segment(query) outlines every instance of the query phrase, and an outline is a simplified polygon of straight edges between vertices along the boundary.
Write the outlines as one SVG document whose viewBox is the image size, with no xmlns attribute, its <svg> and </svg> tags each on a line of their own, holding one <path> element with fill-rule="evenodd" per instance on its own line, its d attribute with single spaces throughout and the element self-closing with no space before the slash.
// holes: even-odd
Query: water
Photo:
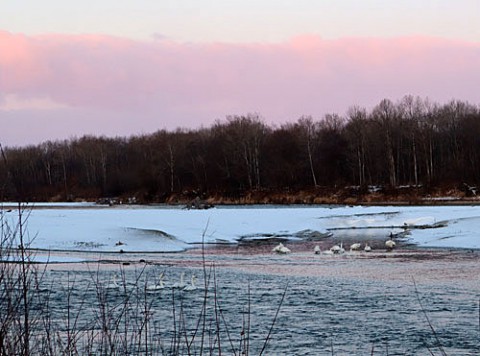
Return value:
<svg viewBox="0 0 480 356">
<path fill-rule="evenodd" d="M 205 261 L 201 250 L 195 249 L 182 253 L 107 253 L 55 252 L 55 261 L 70 261 L 75 263 L 48 263 L 35 298 L 33 314 L 38 322 L 34 329 L 41 336 L 50 320 L 55 336 L 64 343 L 69 333 L 74 332 L 80 350 L 89 350 L 93 354 L 103 354 L 113 346 L 116 354 L 199 354 L 211 349 L 218 355 L 220 343 L 223 354 L 259 354 L 266 344 L 265 355 L 441 355 L 443 349 L 447 355 L 480 355 L 480 277 L 479 251 L 452 249 L 423 249 L 406 245 L 408 240 L 398 238 L 399 249 L 386 253 L 384 243 L 392 229 L 353 229 L 349 230 L 335 230 L 332 236 L 284 242 L 294 251 L 288 255 L 272 255 L 273 240 L 253 241 L 236 245 L 209 245 L 205 251 Z M 185 271 L 187 282 L 193 273 L 198 277 L 198 289 L 189 293 L 168 288 L 155 293 L 146 293 L 146 286 L 152 284 L 161 272 L 165 274 L 167 286 L 171 286 Z M 346 247 L 355 242 L 368 242 L 374 249 L 372 253 L 354 252 L 338 256 L 313 255 L 313 246 L 318 245 L 324 250 L 341 241 Z M 106 289 L 114 274 L 118 275 L 119 289 Z M 50 255 L 37 251 L 36 261 L 48 261 Z M 203 266 L 211 277 L 207 291 L 203 288 L 205 280 Z M 130 230 L 126 231 L 131 247 L 136 243 Z M 106 242 L 113 243 L 119 240 L 113 232 Z M 89 242 L 99 237 L 87 234 Z M 84 258 L 95 262 L 79 263 Z"/>
<path fill-rule="evenodd" d="M 217 289 L 210 284 L 207 302 L 207 329 L 214 334 L 217 322 L 221 330 L 223 352 L 230 355 L 231 347 L 228 336 L 237 351 L 248 332 L 250 354 L 258 354 L 263 347 L 285 290 L 285 298 L 273 328 L 265 354 L 312 355 L 412 355 L 441 354 L 441 348 L 449 355 L 476 355 L 480 353 L 478 259 L 477 253 L 440 250 L 431 251 L 407 250 L 390 253 L 354 253 L 336 257 L 316 256 L 307 251 L 281 257 L 268 253 L 243 253 L 237 249 L 224 249 L 208 250 L 206 257 L 207 273 L 215 263 Z M 105 264 L 86 270 L 85 265 L 52 265 L 46 273 L 44 283 L 50 287 L 49 299 L 55 319 L 64 320 L 67 307 L 67 291 L 71 290 L 69 303 L 72 314 L 79 313 L 79 326 L 98 328 L 99 286 L 105 285 L 114 273 L 122 274 L 126 293 L 106 289 L 103 302 L 115 313 L 122 310 L 126 295 L 136 302 L 129 306 L 129 328 L 141 325 L 144 308 L 148 312 L 153 341 L 152 345 L 170 345 L 175 332 L 173 309 L 177 316 L 176 322 L 184 322 L 187 336 L 191 338 L 201 318 L 205 293 L 203 288 L 187 293 L 168 288 L 157 293 L 144 294 L 144 286 L 149 283 L 161 272 L 165 273 L 167 285 L 177 281 L 181 272 L 186 272 L 186 281 L 193 272 L 199 278 L 198 285 L 203 286 L 202 256 L 198 251 L 180 254 L 127 256 L 122 264 Z M 223 315 L 215 312 L 215 303 L 220 306 Z M 146 258 L 147 264 L 138 262 L 140 257 Z"/>
</svg>

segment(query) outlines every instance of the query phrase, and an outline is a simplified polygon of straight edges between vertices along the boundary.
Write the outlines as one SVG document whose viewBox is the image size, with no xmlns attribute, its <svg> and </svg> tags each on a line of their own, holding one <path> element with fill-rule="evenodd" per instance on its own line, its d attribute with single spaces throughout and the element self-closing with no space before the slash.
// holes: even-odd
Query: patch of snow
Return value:
<svg viewBox="0 0 480 356">
<path fill-rule="evenodd" d="M 115 252 L 166 252 L 181 251 L 201 242 L 212 243 L 220 241 L 227 243 L 236 243 L 243 238 L 268 239 L 276 236 L 291 240 L 303 238 L 298 232 L 311 231 L 328 236 L 329 232 L 341 230 L 342 234 L 358 234 L 360 228 L 362 234 L 377 233 L 383 229 L 395 234 L 408 230 L 412 242 L 420 246 L 445 247 L 480 248 L 480 240 L 477 236 L 477 231 L 480 224 L 480 206 L 410 206 L 406 207 L 372 206 L 327 207 L 323 206 L 280 207 L 276 206 L 250 207 L 218 207 L 207 210 L 186 210 L 175 207 L 116 206 L 111 208 L 91 206 L 87 209 L 83 209 L 79 206 L 51 206 L 47 209 L 33 209 L 28 212 L 27 237 L 31 242 L 31 247 L 49 250 Z M 14 226 L 17 215 L 14 211 L 9 212 L 2 210 L 3 218 Z"/>
</svg>

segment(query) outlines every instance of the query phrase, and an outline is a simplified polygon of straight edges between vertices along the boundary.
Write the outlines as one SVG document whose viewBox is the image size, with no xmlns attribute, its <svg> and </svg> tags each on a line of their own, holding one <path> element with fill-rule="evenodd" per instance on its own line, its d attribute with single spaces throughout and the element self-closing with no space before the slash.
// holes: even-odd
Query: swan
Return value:
<svg viewBox="0 0 480 356">
<path fill-rule="evenodd" d="M 368 243 L 366 243 L 364 249 L 365 252 L 370 252 L 372 250 L 371 246 L 368 245 Z"/>
<path fill-rule="evenodd" d="M 184 281 L 185 272 L 182 272 L 180 276 L 180 281 L 173 284 L 172 287 L 173 288 L 178 288 L 182 289 L 186 287 L 186 283 Z"/>
<path fill-rule="evenodd" d="M 291 253 L 291 250 L 288 248 L 284 246 L 283 245 L 279 252 L 282 254 L 286 254 Z"/>
<path fill-rule="evenodd" d="M 361 243 L 354 243 L 350 245 L 350 251 L 356 251 L 360 250 L 361 246 Z"/>
<path fill-rule="evenodd" d="M 148 291 L 157 291 L 161 290 L 165 288 L 165 285 L 163 281 L 164 277 L 164 272 L 160 273 L 158 280 L 155 284 L 147 286 L 146 289 Z"/>
<path fill-rule="evenodd" d="M 386 245 L 387 250 L 393 250 L 393 249 L 396 245 L 395 241 L 391 240 L 393 239 L 391 238 L 385 242 L 385 247 Z"/>
<path fill-rule="evenodd" d="M 193 291 L 197 289 L 196 285 L 195 284 L 196 280 L 196 276 L 192 274 L 191 280 L 190 284 L 186 285 L 183 289 L 183 291 Z"/>
<path fill-rule="evenodd" d="M 314 253 L 316 254 L 320 254 L 321 252 L 320 246 L 318 245 L 317 244 L 314 248 Z"/>
<path fill-rule="evenodd" d="M 389 240 L 386 241 L 385 244 L 387 250 L 392 250 L 396 245 L 395 241 L 393 241 L 393 233 L 391 232 L 390 231 Z"/>
<path fill-rule="evenodd" d="M 330 252 L 331 251 L 335 254 L 342 254 L 346 251 L 345 250 L 343 247 L 343 243 L 340 243 L 340 245 L 335 245 L 330 248 Z"/>
<path fill-rule="evenodd" d="M 339 245 L 335 245 L 331 247 L 330 250 L 332 252 L 336 254 L 338 254 L 340 250 L 340 246 Z"/>
<path fill-rule="evenodd" d="M 287 254 L 291 252 L 291 250 L 283 245 L 282 243 L 279 243 L 276 247 L 272 249 L 272 251 L 277 253 L 278 254 Z"/>
<path fill-rule="evenodd" d="M 117 282 L 117 276 L 118 275 L 114 274 L 111 281 L 107 284 L 106 283 L 105 289 L 114 290 L 119 289 L 119 286 Z"/>
</svg>

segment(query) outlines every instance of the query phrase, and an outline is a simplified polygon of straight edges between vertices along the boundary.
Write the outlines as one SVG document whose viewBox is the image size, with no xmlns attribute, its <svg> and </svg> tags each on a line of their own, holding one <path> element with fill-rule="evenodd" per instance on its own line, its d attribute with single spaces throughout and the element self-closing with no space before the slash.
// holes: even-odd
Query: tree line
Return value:
<svg viewBox="0 0 480 356">
<path fill-rule="evenodd" d="M 466 183 L 476 185 L 480 179 L 480 110 L 478 106 L 456 100 L 441 105 L 424 98 L 406 96 L 397 102 L 385 99 L 370 110 L 360 107 L 351 107 L 345 115 L 329 114 L 318 120 L 306 115 L 295 122 L 273 127 L 266 124 L 259 115 L 232 116 L 207 128 L 170 131 L 161 130 L 149 135 L 110 138 L 89 136 L 22 147 L 6 147 L 2 149 L 3 160 L 0 165 L 1 195 L 2 200 L 20 199 L 29 201 L 70 200 L 78 197 L 87 198 L 130 196 L 144 201 L 161 202 L 174 195 L 218 195 L 237 197 L 252 191 L 291 191 L 305 189 L 379 185 L 394 188 L 404 185 L 431 187 L 456 185 Z"/>
</svg>

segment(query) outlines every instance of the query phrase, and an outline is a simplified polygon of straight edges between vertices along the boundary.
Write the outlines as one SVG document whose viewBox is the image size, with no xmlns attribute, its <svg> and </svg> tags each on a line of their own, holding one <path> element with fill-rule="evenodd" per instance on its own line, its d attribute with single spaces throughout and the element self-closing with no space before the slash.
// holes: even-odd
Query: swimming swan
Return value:
<svg viewBox="0 0 480 356">
<path fill-rule="evenodd" d="M 172 287 L 173 288 L 178 288 L 182 289 L 186 287 L 186 283 L 184 281 L 185 272 L 182 272 L 180 277 L 180 281 L 173 284 Z"/>
<path fill-rule="evenodd" d="M 146 289 L 148 291 L 158 291 L 164 289 L 165 289 L 165 285 L 163 281 L 164 277 L 164 272 L 160 273 L 158 280 L 155 284 L 147 286 Z"/>
<path fill-rule="evenodd" d="M 105 289 L 110 290 L 114 290 L 119 289 L 119 286 L 117 282 L 117 276 L 118 275 L 114 274 L 111 281 L 107 284 L 106 283 Z"/>
<path fill-rule="evenodd" d="M 189 284 L 183 288 L 183 291 L 193 291 L 197 289 L 196 285 L 195 284 L 196 280 L 196 276 L 192 274 L 191 280 L 190 284 Z"/>
</svg>

